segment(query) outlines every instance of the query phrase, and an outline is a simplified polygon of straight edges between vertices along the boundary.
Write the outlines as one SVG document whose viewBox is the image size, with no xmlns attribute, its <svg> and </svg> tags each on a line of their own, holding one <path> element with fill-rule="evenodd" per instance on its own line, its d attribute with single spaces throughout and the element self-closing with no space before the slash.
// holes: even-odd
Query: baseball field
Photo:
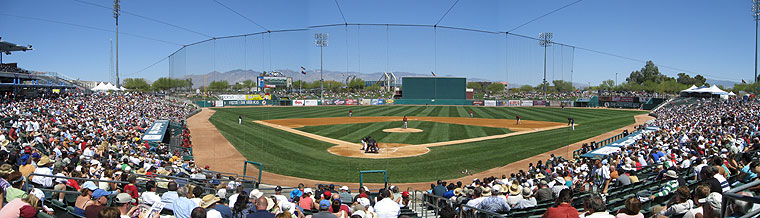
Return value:
<svg viewBox="0 0 760 218">
<path fill-rule="evenodd" d="M 283 175 L 323 181 L 346 182 L 356 182 L 360 170 L 387 170 L 393 183 L 430 181 L 463 177 L 465 171 L 475 173 L 502 166 L 621 128 L 634 123 L 634 116 L 647 113 L 643 111 L 569 108 L 519 107 L 429 106 L 328 106 L 324 107 L 258 107 L 216 108 L 209 120 L 245 159 L 262 163 L 264 171 Z M 370 135 L 378 141 L 380 152 L 376 154 L 368 154 L 361 151 L 360 138 Z M 408 116 L 409 129 L 400 131 L 402 116 Z M 576 125 L 574 131 L 567 123 L 569 118 L 574 118 Z M 519 125 L 515 119 L 516 115 L 522 117 Z M 243 118 L 242 124 L 238 124 L 239 115 Z M 475 117 L 468 117 L 470 109 Z M 353 111 L 353 116 L 349 118 L 348 111 Z M 569 154 L 557 154 L 564 157 Z"/>
</svg>

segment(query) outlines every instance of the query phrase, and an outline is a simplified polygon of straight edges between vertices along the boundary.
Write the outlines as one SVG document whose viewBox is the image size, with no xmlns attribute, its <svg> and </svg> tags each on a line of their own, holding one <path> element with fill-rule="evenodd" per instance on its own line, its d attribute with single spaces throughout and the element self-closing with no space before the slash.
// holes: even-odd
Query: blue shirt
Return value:
<svg viewBox="0 0 760 218">
<path fill-rule="evenodd" d="M 217 203 L 214 208 L 216 210 L 221 214 L 223 218 L 232 218 L 232 213 L 231 209 L 227 206 L 220 203 Z"/>
<path fill-rule="evenodd" d="M 747 182 L 751 181 L 758 176 L 756 174 L 752 172 L 751 173 L 750 167 L 749 165 L 745 165 L 740 171 L 745 173 L 747 174 L 744 179 L 743 182 Z"/>
<path fill-rule="evenodd" d="M 198 206 L 196 203 L 189 199 L 185 197 L 181 197 L 177 199 L 170 205 L 172 205 L 174 209 L 173 211 L 176 218 L 190 218 L 192 210 Z M 170 204 L 165 205 L 169 207 Z"/>
<path fill-rule="evenodd" d="M 294 189 L 296 190 L 291 191 L 290 196 L 291 199 L 295 198 L 296 196 L 301 197 L 303 193 L 304 192 L 298 189 Z"/>
<path fill-rule="evenodd" d="M 166 204 L 164 208 L 171 210 L 174 210 L 173 204 L 179 197 L 176 191 L 168 191 L 163 194 L 160 201 Z"/>
<path fill-rule="evenodd" d="M 266 210 L 258 210 L 255 212 L 247 215 L 246 218 L 273 218 L 276 216 L 273 214 Z"/>
</svg>

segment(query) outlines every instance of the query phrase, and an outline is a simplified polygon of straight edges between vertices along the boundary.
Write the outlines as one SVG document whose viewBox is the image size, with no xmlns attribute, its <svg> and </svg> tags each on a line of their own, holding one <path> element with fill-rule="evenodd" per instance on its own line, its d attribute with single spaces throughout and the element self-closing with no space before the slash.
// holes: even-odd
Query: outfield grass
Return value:
<svg viewBox="0 0 760 218">
<path fill-rule="evenodd" d="M 263 163 L 265 171 L 304 178 L 340 182 L 358 182 L 358 171 L 363 170 L 387 170 L 392 182 L 419 182 L 463 177 L 463 169 L 478 172 L 501 166 L 620 128 L 634 123 L 633 116 L 647 112 L 594 109 L 511 107 L 438 106 L 327 106 L 323 107 L 264 107 L 242 108 L 218 108 L 210 120 L 233 145 L 249 160 Z M 320 141 L 253 123 L 252 120 L 321 117 L 346 117 L 349 110 L 354 110 L 354 116 L 419 116 L 466 117 L 469 110 L 473 110 L 475 117 L 490 118 L 513 119 L 517 114 L 524 120 L 567 122 L 567 117 L 573 117 L 579 125 L 575 131 L 564 128 L 471 143 L 436 147 L 432 147 L 430 152 L 424 155 L 415 157 L 387 159 L 368 159 L 344 157 L 331 154 L 326 151 L 332 144 Z M 237 124 L 238 115 L 243 115 L 245 121 L 242 127 Z M 557 154 L 563 156 L 568 154 Z"/>
<path fill-rule="evenodd" d="M 399 128 L 402 122 L 398 121 L 394 122 L 387 122 L 365 123 L 329 125 L 307 126 L 296 129 L 330 138 L 339 139 L 345 141 L 358 143 L 360 139 L 366 136 L 370 136 L 380 143 L 420 144 L 447 141 L 503 134 L 513 132 L 506 128 L 499 128 L 454 124 L 424 121 L 408 121 L 408 128 L 422 129 L 424 132 L 414 133 L 390 133 L 381 131 L 384 129 L 395 128 Z"/>
</svg>

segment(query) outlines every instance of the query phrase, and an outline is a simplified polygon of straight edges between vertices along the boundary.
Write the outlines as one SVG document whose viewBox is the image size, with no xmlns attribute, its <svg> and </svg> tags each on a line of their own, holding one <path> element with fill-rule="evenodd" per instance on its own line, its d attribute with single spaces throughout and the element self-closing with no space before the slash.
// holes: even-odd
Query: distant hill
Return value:
<svg viewBox="0 0 760 218">
<path fill-rule="evenodd" d="M 254 80 L 262 73 L 259 71 L 237 69 L 232 71 L 222 72 L 215 71 L 206 74 L 196 75 L 187 75 L 182 77 L 182 79 L 192 78 L 194 88 L 203 86 L 204 82 L 204 76 L 207 76 L 206 82 L 227 80 L 231 84 L 233 84 L 247 80 Z M 366 81 L 375 81 L 381 79 L 383 72 L 367 73 L 348 72 L 334 71 L 324 71 L 323 76 L 325 80 L 332 80 L 345 82 L 347 75 L 355 75 L 356 77 Z M 306 74 L 301 74 L 300 71 L 287 70 L 276 70 L 287 77 L 292 77 L 293 81 L 302 80 L 308 82 L 318 81 L 321 78 L 319 72 L 311 70 L 307 71 Z M 403 77 L 422 76 L 433 76 L 430 74 L 422 74 L 406 72 L 393 72 L 399 79 L 399 83 L 401 83 L 400 79 Z M 493 81 L 491 80 L 477 78 L 468 78 L 468 81 Z M 455 75 L 444 75 L 447 77 L 452 77 Z"/>
<path fill-rule="evenodd" d="M 732 88 L 735 84 L 739 83 L 739 82 L 724 80 L 718 80 L 708 79 L 707 78 L 706 83 L 708 83 L 711 85 L 721 85 L 726 88 Z"/>
</svg>

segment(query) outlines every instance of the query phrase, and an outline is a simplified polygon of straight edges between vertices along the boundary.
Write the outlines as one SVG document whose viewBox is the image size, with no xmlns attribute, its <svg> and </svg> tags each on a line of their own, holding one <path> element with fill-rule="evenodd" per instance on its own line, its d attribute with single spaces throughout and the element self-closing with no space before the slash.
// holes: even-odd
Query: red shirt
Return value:
<svg viewBox="0 0 760 218">
<path fill-rule="evenodd" d="M 130 195 L 133 199 L 137 199 L 139 198 L 139 194 L 138 190 L 136 186 L 132 184 L 126 184 L 124 188 L 124 193 L 126 193 Z M 134 205 L 136 205 L 135 203 Z"/>
<path fill-rule="evenodd" d="M 406 122 L 407 120 L 406 116 L 405 118 L 404 116 L 403 121 Z"/>
<path fill-rule="evenodd" d="M 543 214 L 542 218 L 579 218 L 579 215 L 577 209 L 571 206 L 571 205 L 567 203 L 563 203 L 556 207 L 551 207 L 547 208 L 547 211 Z"/>
</svg>

